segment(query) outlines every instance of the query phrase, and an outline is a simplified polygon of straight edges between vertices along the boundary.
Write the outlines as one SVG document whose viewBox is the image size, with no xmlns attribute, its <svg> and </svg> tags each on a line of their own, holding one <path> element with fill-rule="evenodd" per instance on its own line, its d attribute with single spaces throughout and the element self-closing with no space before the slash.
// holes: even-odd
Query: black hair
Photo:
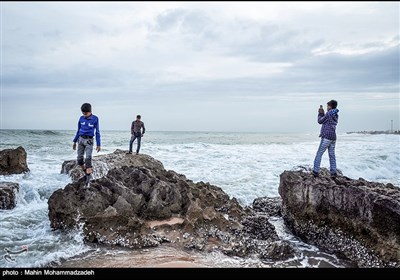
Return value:
<svg viewBox="0 0 400 280">
<path fill-rule="evenodd" d="M 92 112 L 92 109 L 91 104 L 87 103 L 83 103 L 85 104 L 82 104 L 81 109 L 82 112 Z"/>
<path fill-rule="evenodd" d="M 335 100 L 331 100 L 326 104 L 329 105 L 332 109 L 336 109 L 338 104 L 339 103 Z"/>
<path fill-rule="evenodd" d="M 137 115 L 137 118 L 140 119 L 141 119 L 141 115 Z"/>
</svg>

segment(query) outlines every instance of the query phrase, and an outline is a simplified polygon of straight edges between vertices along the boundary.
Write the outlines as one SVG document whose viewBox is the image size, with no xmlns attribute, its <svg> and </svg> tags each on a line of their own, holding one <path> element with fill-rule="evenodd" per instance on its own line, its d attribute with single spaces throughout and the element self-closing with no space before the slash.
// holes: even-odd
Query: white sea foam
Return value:
<svg viewBox="0 0 400 280">
<path fill-rule="evenodd" d="M 298 165 L 312 165 L 320 141 L 316 135 L 299 134 L 225 133 L 155 132 L 148 131 L 143 138 L 141 153 L 149 154 L 163 163 L 166 169 L 171 169 L 186 176 L 193 181 L 205 181 L 218 186 L 245 205 L 249 205 L 257 196 L 278 196 L 279 176 L 284 170 L 289 170 Z M 20 175 L 0 176 L 0 181 L 10 181 L 20 183 L 20 189 L 16 208 L 12 210 L 0 210 L 0 252 L 4 252 L 4 248 L 19 250 L 22 245 L 28 245 L 30 251 L 16 256 L 16 262 L 10 263 L 0 256 L 0 267 L 30 267 L 41 266 L 80 254 L 89 250 L 79 232 L 66 233 L 51 230 L 48 215 L 47 200 L 54 191 L 63 187 L 71 181 L 68 176 L 60 174 L 62 161 L 76 159 L 76 152 L 72 150 L 73 131 L 14 131 L 0 130 L 1 138 L 0 149 L 15 148 L 21 145 L 27 150 L 30 173 Z M 339 135 L 336 146 L 337 166 L 346 176 L 400 185 L 400 137 L 396 135 L 374 135 L 345 134 Z M 316 266 L 342 266 L 343 264 L 333 256 L 319 252 L 316 248 L 300 242 L 285 229 L 281 221 L 275 221 L 278 232 L 283 238 L 297 245 L 302 251 L 302 256 L 294 261 L 289 261 L 286 265 L 311 267 Z M 102 150 L 99 154 L 111 153 L 116 149 L 128 149 L 129 132 L 102 132 Z M 324 154 L 321 166 L 329 167 L 328 155 Z M 286 264 L 273 264 L 278 267 Z"/>
</svg>

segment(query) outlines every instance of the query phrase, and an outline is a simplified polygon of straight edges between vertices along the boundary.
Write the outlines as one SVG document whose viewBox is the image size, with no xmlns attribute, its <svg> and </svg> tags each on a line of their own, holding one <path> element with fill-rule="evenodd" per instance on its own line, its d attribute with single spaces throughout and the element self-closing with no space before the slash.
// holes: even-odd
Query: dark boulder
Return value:
<svg viewBox="0 0 400 280">
<path fill-rule="evenodd" d="M 27 172 L 29 172 L 29 169 L 27 163 L 27 156 L 26 152 L 24 148 L 20 146 L 21 147 L 19 147 L 15 149 L 5 149 L 0 151 L 0 175 L 4 175 L 19 174 Z"/>
<path fill-rule="evenodd" d="M 282 200 L 280 197 L 259 197 L 261 198 L 256 198 L 253 202 L 252 206 L 255 211 L 264 213 L 270 216 L 274 216 L 279 217 L 281 216 Z"/>
<path fill-rule="evenodd" d="M 8 182 L 0 182 L 0 209 L 11 209 L 15 208 L 17 201 L 17 194 L 19 190 L 19 185 L 18 183 Z"/>
</svg>

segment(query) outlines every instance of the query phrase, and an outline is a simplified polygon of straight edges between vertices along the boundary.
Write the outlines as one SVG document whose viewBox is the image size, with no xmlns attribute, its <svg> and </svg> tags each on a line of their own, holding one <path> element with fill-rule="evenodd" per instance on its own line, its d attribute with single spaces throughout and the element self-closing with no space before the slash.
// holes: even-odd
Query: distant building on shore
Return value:
<svg viewBox="0 0 400 280">
<path fill-rule="evenodd" d="M 392 130 L 389 130 L 385 131 L 364 131 L 348 132 L 345 133 L 349 134 L 357 133 L 360 134 L 395 134 L 400 135 L 400 130 L 390 131 Z"/>
</svg>

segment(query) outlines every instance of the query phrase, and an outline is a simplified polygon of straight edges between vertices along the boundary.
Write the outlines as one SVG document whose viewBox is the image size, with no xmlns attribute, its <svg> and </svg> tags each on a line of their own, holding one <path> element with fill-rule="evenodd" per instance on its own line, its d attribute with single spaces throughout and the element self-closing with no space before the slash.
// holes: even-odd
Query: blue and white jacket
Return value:
<svg viewBox="0 0 400 280">
<path fill-rule="evenodd" d="M 99 125 L 99 121 L 98 117 L 94 115 L 90 115 L 89 117 L 81 116 L 78 122 L 78 129 L 75 137 L 73 141 L 75 144 L 80 136 L 88 136 L 92 137 L 96 134 L 96 142 L 97 146 L 101 146 L 100 135 Z"/>
<path fill-rule="evenodd" d="M 331 140 L 336 140 L 336 128 L 338 121 L 339 116 L 338 115 L 339 110 L 337 109 L 330 109 L 326 114 L 320 113 L 318 115 L 318 123 L 322 125 L 320 135 L 320 137 L 325 138 Z"/>
</svg>

